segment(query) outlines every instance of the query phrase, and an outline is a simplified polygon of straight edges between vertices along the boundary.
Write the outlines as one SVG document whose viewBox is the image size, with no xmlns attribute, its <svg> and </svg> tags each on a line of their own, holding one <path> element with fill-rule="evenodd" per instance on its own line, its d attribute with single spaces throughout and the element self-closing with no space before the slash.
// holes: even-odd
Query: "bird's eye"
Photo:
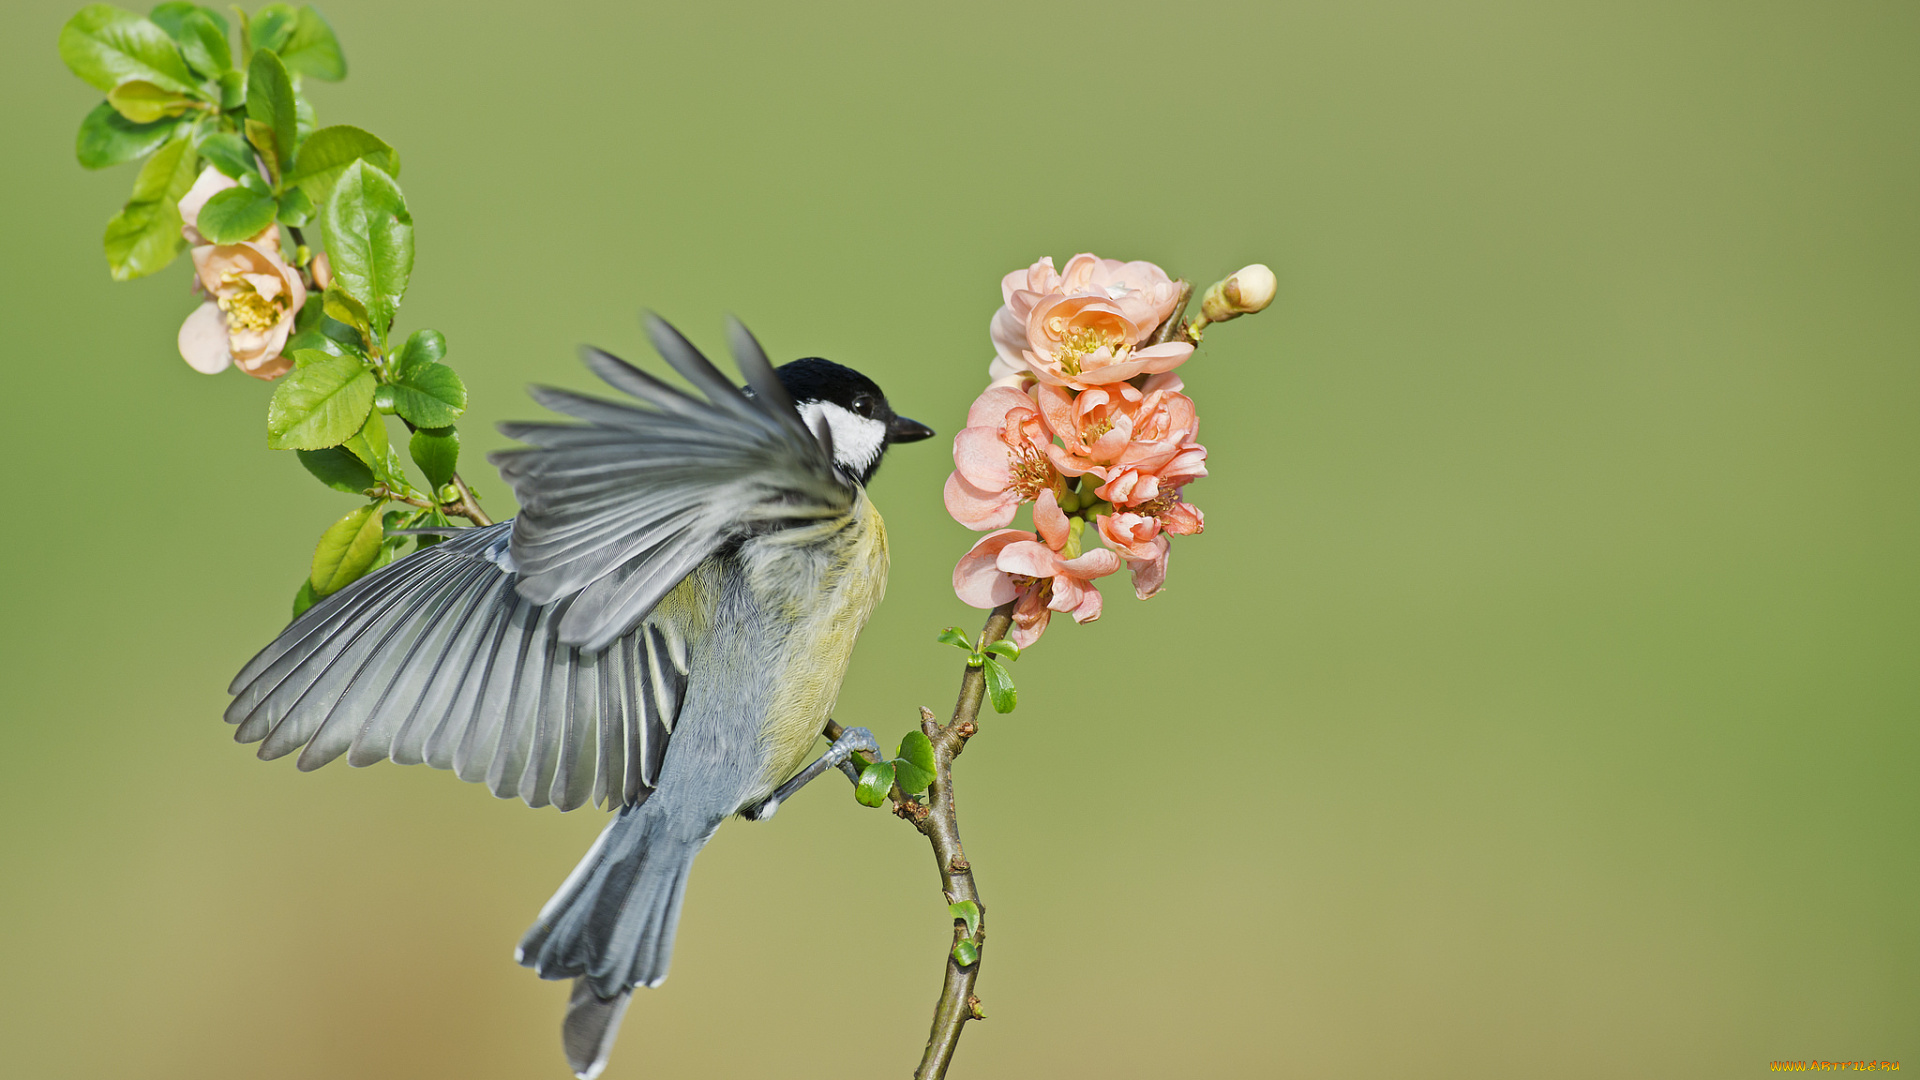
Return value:
<svg viewBox="0 0 1920 1080">
<path fill-rule="evenodd" d="M 876 400 L 869 395 L 860 395 L 853 400 L 852 407 L 853 411 L 862 418 L 872 418 L 876 410 Z"/>
</svg>

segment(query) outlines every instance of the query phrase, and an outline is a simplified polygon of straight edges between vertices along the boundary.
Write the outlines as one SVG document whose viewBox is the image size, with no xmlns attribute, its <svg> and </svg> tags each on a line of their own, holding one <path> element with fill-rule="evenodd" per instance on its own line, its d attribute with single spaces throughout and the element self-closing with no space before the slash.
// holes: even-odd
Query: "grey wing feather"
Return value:
<svg viewBox="0 0 1920 1080">
<path fill-rule="evenodd" d="M 687 683 L 687 656 L 675 629 L 650 621 L 597 655 L 560 641 L 554 630 L 571 601 L 535 606 L 515 592 L 505 524 L 462 532 L 362 579 L 308 610 L 240 672 L 229 689 L 236 697 L 225 714 L 241 742 L 262 742 L 260 757 L 273 758 L 301 750 L 298 765 L 308 771 L 345 754 L 354 766 L 385 759 L 448 768 L 502 796 L 570 810 L 589 801 L 635 806 L 652 790 Z"/>
<path fill-rule="evenodd" d="M 847 514 L 856 496 L 854 484 L 834 466 L 830 448 L 804 424 L 758 344 L 737 323 L 729 328 L 737 361 L 752 393 L 739 390 L 667 323 L 651 316 L 647 328 L 662 355 L 705 399 L 682 392 L 604 352 L 587 350 L 584 360 L 611 386 L 639 400 L 635 403 L 608 401 L 553 389 L 535 388 L 535 399 L 581 424 L 524 423 L 503 425 L 502 430 L 530 446 L 494 453 L 490 458 L 513 488 L 523 510 L 513 525 L 511 549 L 520 595 L 536 605 L 577 597 L 556 625 L 562 642 L 598 652 L 631 629 L 701 561 L 741 535 Z"/>
</svg>

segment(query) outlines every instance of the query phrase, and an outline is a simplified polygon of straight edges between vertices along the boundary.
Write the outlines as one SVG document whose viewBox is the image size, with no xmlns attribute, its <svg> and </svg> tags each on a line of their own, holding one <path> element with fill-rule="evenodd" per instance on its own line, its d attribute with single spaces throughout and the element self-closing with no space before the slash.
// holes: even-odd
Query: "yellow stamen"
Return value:
<svg viewBox="0 0 1920 1080">
<path fill-rule="evenodd" d="M 260 295 L 251 282 L 236 273 L 228 272 L 221 275 L 222 290 L 233 290 L 216 298 L 217 305 L 226 314 L 230 332 L 243 330 L 262 331 L 268 330 L 280 321 L 289 305 L 285 294 L 270 300 Z"/>
</svg>

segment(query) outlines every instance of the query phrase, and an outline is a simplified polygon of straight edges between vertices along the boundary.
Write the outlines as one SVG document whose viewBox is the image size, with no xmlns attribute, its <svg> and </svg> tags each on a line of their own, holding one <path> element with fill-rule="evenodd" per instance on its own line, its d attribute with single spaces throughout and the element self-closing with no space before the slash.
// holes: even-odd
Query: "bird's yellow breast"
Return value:
<svg viewBox="0 0 1920 1080">
<path fill-rule="evenodd" d="M 884 594 L 889 564 L 886 530 L 881 516 L 863 492 L 851 514 L 813 529 L 790 530 L 753 557 L 748 581 L 769 612 L 776 612 L 789 631 L 767 674 L 776 689 L 760 738 L 768 751 L 766 784 L 772 787 L 801 765 L 832 712 L 858 636 Z"/>
</svg>

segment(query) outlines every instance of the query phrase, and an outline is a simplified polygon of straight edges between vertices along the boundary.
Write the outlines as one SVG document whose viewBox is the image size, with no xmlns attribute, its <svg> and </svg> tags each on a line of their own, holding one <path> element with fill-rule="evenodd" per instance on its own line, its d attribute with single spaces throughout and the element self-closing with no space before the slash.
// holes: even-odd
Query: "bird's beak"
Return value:
<svg viewBox="0 0 1920 1080">
<path fill-rule="evenodd" d="M 931 428 L 917 421 L 896 415 L 887 424 L 887 440 L 889 444 L 895 444 L 916 442 L 932 437 L 935 433 Z"/>
</svg>

